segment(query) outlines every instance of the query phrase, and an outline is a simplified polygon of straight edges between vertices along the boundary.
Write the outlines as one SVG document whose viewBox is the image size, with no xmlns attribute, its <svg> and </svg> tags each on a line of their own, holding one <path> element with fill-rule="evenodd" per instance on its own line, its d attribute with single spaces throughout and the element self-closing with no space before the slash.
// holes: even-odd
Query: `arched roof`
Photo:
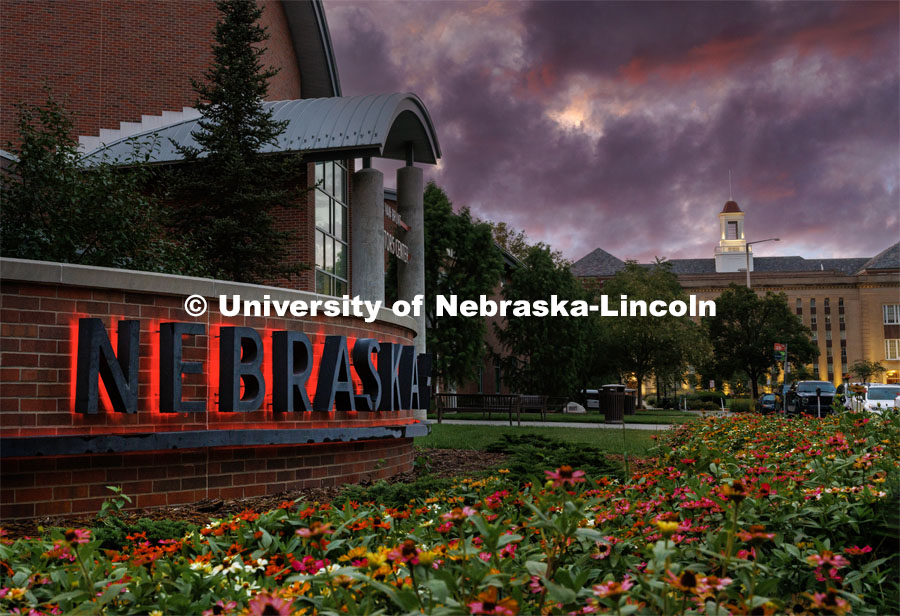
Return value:
<svg viewBox="0 0 900 616">
<path fill-rule="evenodd" d="M 407 143 L 413 145 L 415 162 L 435 164 L 442 154 L 430 116 L 423 102 L 413 93 L 386 94 L 263 102 L 263 108 L 271 110 L 276 121 L 286 121 L 287 125 L 275 144 L 263 147 L 262 152 L 302 152 L 308 160 L 366 157 L 376 157 L 405 160 Z M 105 143 L 84 155 L 87 163 L 98 163 L 104 160 L 116 164 L 125 164 L 148 155 L 151 163 L 176 162 L 183 159 L 175 146 L 198 147 L 191 133 L 198 129 L 199 118 L 192 118 Z"/>
</svg>

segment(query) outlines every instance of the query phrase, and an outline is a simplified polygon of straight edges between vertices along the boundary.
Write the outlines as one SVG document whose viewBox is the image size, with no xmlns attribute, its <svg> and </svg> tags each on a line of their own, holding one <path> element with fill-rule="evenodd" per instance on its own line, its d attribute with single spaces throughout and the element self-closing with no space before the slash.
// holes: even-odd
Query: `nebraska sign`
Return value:
<svg viewBox="0 0 900 616">
<path fill-rule="evenodd" d="M 220 327 L 217 373 L 208 374 L 205 362 L 185 360 L 183 352 L 184 337 L 206 335 L 206 324 L 185 322 L 162 322 L 158 334 L 159 362 L 151 368 L 159 373 L 159 411 L 165 413 L 203 413 L 209 410 L 205 401 L 184 400 L 182 394 L 183 374 L 207 374 L 207 383 L 218 385 L 218 412 L 250 412 L 260 409 L 270 389 L 273 412 L 280 413 L 315 411 L 390 411 L 428 408 L 430 395 L 430 357 L 425 354 L 416 355 L 415 347 L 381 342 L 371 338 L 358 338 L 350 349 L 346 336 L 326 336 L 322 353 L 315 358 L 310 338 L 301 331 L 281 330 L 271 332 L 271 383 L 265 379 L 263 341 L 258 331 L 249 327 Z M 139 382 L 140 324 L 138 320 L 122 320 L 117 323 L 117 341 L 115 350 L 101 319 L 81 318 L 78 323 L 76 359 L 74 411 L 92 415 L 99 412 L 100 380 L 105 386 L 113 411 L 121 413 L 137 413 L 139 388 L 146 385 Z M 316 362 L 318 370 L 314 397 L 310 400 L 307 385 Z M 361 384 L 361 392 L 354 388 L 354 373 Z"/>
</svg>

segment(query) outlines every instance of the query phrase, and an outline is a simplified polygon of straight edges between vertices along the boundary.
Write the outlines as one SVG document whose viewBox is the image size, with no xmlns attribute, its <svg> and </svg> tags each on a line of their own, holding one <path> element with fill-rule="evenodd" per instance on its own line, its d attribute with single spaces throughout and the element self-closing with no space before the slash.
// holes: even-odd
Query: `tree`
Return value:
<svg viewBox="0 0 900 616">
<path fill-rule="evenodd" d="M 864 383 L 871 382 L 872 378 L 879 376 L 885 372 L 886 368 L 879 361 L 857 360 L 849 367 L 848 371 L 852 376 L 856 377 L 859 381 Z"/>
<path fill-rule="evenodd" d="M 778 366 L 774 355 L 774 343 L 783 343 L 788 345 L 788 361 L 797 366 L 814 361 L 818 353 L 817 347 L 811 340 L 811 332 L 789 308 L 785 295 L 768 292 L 762 298 L 746 287 L 733 284 L 716 299 L 717 313 L 715 317 L 703 317 L 703 323 L 708 332 L 719 371 L 729 377 L 741 369 L 749 376 L 752 398 L 758 398 L 758 381 L 769 370 Z"/>
<path fill-rule="evenodd" d="M 494 241 L 511 255 L 520 260 L 524 259 L 533 245 L 524 231 L 514 228 L 503 222 L 489 222 L 493 233 Z M 568 265 L 568 263 L 563 257 L 561 251 L 551 250 L 551 255 L 555 263 L 559 265 Z"/>
<path fill-rule="evenodd" d="M 496 327 L 497 338 L 510 354 L 503 360 L 502 369 L 508 383 L 518 392 L 558 396 L 572 396 L 584 382 L 584 371 L 592 341 L 590 317 L 562 316 L 507 316 L 505 325 Z M 538 300 L 549 301 L 552 295 L 557 295 L 561 301 L 588 300 L 587 293 L 566 266 L 556 262 L 549 247 L 541 243 L 529 248 L 525 254 L 520 267 L 514 269 L 503 291 L 503 298 L 514 302 L 524 300 L 532 303 Z"/>
<path fill-rule="evenodd" d="M 444 385 L 458 384 L 474 378 L 486 352 L 484 341 L 485 322 L 482 318 L 458 316 L 437 316 L 436 295 L 457 295 L 460 301 L 471 299 L 478 300 L 480 295 L 491 295 L 499 285 L 503 269 L 502 257 L 493 242 L 489 225 L 474 221 L 468 209 L 463 208 L 459 214 L 454 213 L 452 205 L 445 192 L 434 183 L 429 181 L 424 194 L 425 250 L 425 302 L 428 348 L 434 357 L 432 369 L 435 376 Z"/>
<path fill-rule="evenodd" d="M 160 203 L 147 194 L 152 175 L 144 160 L 133 157 L 121 168 L 104 162 L 88 167 L 83 161 L 75 139 L 71 114 L 49 93 L 44 106 L 19 105 L 17 119 L 19 145 L 8 144 L 7 148 L 17 157 L 10 173 L 2 176 L 3 214 L 0 220 L 0 242 L 4 256 L 28 259 L 132 269 L 201 275 L 207 271 L 202 261 L 194 257 L 186 243 L 167 240 L 161 222 L 165 215 Z"/>
<path fill-rule="evenodd" d="M 222 16 L 216 26 L 212 66 L 205 72 L 205 82 L 191 80 L 199 98 L 196 104 L 202 115 L 193 136 L 200 148 L 178 146 L 188 164 L 178 171 L 176 181 L 180 199 L 186 205 L 173 224 L 184 230 L 197 229 L 198 249 L 218 275 L 245 282 L 262 282 L 302 269 L 304 264 L 286 259 L 291 232 L 276 229 L 274 212 L 277 208 L 291 205 L 300 191 L 291 188 L 291 181 L 301 172 L 300 157 L 295 154 L 265 155 L 261 149 L 276 142 L 287 123 L 274 121 L 271 110 L 265 110 L 261 104 L 268 91 L 268 81 L 278 70 L 263 67 L 261 59 L 268 34 L 257 22 L 262 12 L 253 0 L 219 0 L 216 4 Z"/>
<path fill-rule="evenodd" d="M 609 325 L 612 337 L 610 350 L 620 371 L 624 373 L 633 373 L 638 383 L 638 408 L 642 405 L 644 379 L 655 373 L 664 379 L 680 380 L 689 365 L 695 361 L 702 344 L 702 337 L 696 325 L 690 319 L 668 315 L 659 317 L 647 316 L 614 317 Z M 648 303 L 657 299 L 668 303 L 675 300 L 686 300 L 685 295 L 670 265 L 659 260 L 649 268 L 632 261 L 626 262 L 626 267 L 603 285 L 603 292 L 612 298 L 618 299 L 623 294 L 630 300 L 642 300 Z"/>
</svg>

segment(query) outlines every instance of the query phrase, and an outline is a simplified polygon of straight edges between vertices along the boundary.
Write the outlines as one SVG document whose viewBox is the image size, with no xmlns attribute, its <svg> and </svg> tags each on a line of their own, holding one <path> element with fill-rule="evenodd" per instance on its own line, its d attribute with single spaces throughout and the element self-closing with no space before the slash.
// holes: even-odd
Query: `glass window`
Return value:
<svg viewBox="0 0 900 616">
<path fill-rule="evenodd" d="M 893 305 L 883 305 L 883 324 L 900 324 L 900 304 Z"/>
<path fill-rule="evenodd" d="M 844 324 L 845 322 L 845 318 L 844 314 L 840 314 L 839 317 L 839 322 L 840 324 Z"/>
<path fill-rule="evenodd" d="M 346 166 L 330 161 L 316 164 L 315 214 L 316 236 L 316 293 L 341 296 L 348 292 L 348 268 L 349 261 L 347 199 L 348 191 L 347 186 L 348 176 Z"/>
<path fill-rule="evenodd" d="M 826 327 L 830 327 L 831 323 L 831 319 L 830 315 L 826 315 L 825 318 L 825 323 Z"/>
<path fill-rule="evenodd" d="M 818 327 L 817 326 L 817 317 L 814 315 L 813 314 L 810 318 L 810 324 L 812 328 Z"/>
<path fill-rule="evenodd" d="M 841 354 L 842 362 L 846 363 L 845 362 L 847 356 L 846 347 L 847 346 L 841 346 Z"/>
<path fill-rule="evenodd" d="M 839 308 L 843 308 L 844 306 L 844 298 L 840 297 L 838 299 L 838 304 Z"/>
<path fill-rule="evenodd" d="M 827 308 L 825 309 L 830 308 L 830 298 L 825 298 L 824 301 L 824 307 Z"/>
<path fill-rule="evenodd" d="M 315 223 L 316 227 L 327 230 L 329 227 L 330 222 L 329 218 L 330 212 L 330 199 L 322 190 L 316 189 L 315 194 Z"/>
<path fill-rule="evenodd" d="M 796 301 L 796 308 L 798 311 L 802 311 L 802 300 L 801 298 L 797 298 Z"/>
<path fill-rule="evenodd" d="M 885 359 L 890 360 L 896 360 L 900 359 L 900 339 L 886 339 L 885 342 Z"/>
<path fill-rule="evenodd" d="M 816 307 L 816 302 L 814 298 L 811 298 L 810 301 L 810 308 L 813 309 Z"/>
<path fill-rule="evenodd" d="M 832 333 L 830 329 L 828 330 L 826 330 L 826 340 L 832 340 Z"/>
</svg>

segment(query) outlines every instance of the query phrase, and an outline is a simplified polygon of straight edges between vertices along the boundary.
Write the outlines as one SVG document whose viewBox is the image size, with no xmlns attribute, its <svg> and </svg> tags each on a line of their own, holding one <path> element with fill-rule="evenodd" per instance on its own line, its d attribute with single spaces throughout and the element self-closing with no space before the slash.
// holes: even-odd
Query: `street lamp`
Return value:
<svg viewBox="0 0 900 616">
<path fill-rule="evenodd" d="M 750 264 L 749 260 L 750 250 L 750 245 L 771 241 L 780 241 L 780 238 L 768 238 L 770 239 L 759 240 L 751 242 L 746 242 L 746 285 L 749 290 L 751 288 L 750 271 Z"/>
</svg>

